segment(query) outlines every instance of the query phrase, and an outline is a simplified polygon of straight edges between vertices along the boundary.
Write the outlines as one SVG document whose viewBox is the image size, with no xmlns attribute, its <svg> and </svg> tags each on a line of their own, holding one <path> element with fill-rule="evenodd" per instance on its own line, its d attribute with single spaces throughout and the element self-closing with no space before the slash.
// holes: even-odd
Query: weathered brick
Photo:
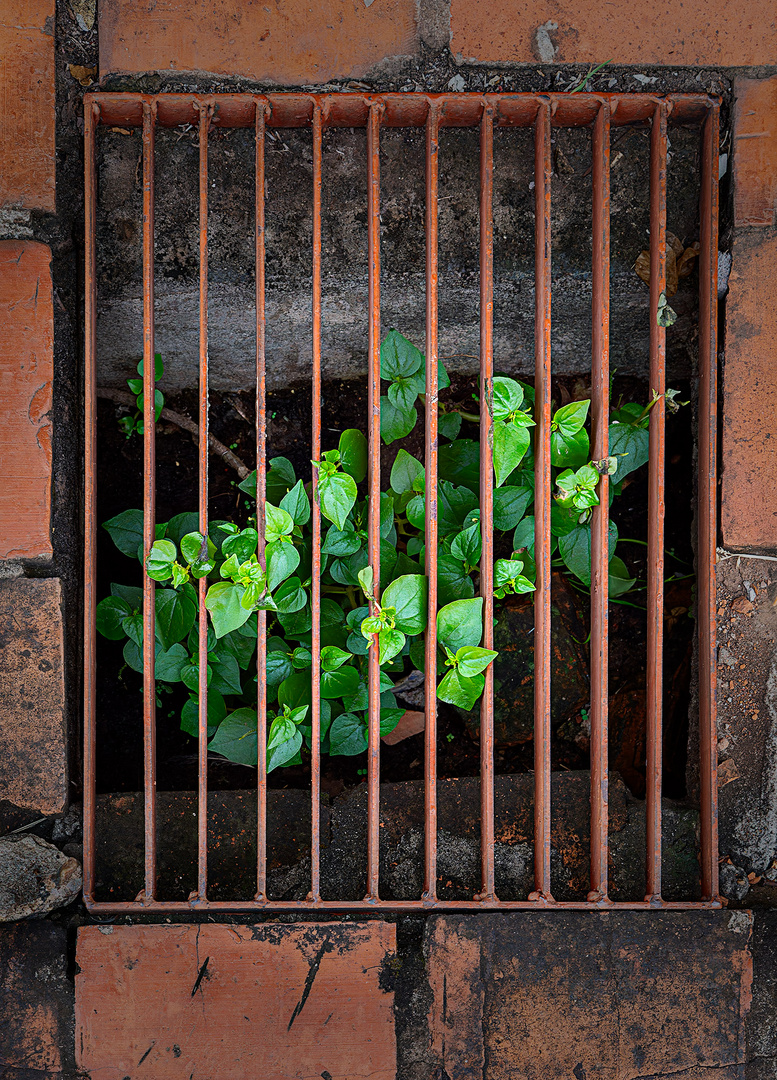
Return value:
<svg viewBox="0 0 777 1080">
<path fill-rule="evenodd" d="M 54 212 L 55 207 L 55 134 L 54 25 L 55 0 L 5 0 L 0 8 L 0 95 L 3 105 L 0 116 L 0 205 L 15 205 Z"/>
<path fill-rule="evenodd" d="M 45 244 L 27 241 L 0 241 L 0 323 L 3 329 L 0 339 L 0 396 L 2 415 L 0 426 L 0 458 L 3 464 L 3 482 L 0 486 L 0 559 L 50 557 L 51 423 L 49 417 L 52 401 L 53 361 L 53 313 L 50 248 Z"/>
<path fill-rule="evenodd" d="M 777 548 L 777 490 L 773 481 L 777 470 L 777 382 L 773 376 L 777 366 L 777 314 L 774 303 L 774 283 L 777 279 L 777 236 L 759 231 L 735 235 L 727 308 L 726 352 L 722 388 L 723 408 L 721 522 L 723 544 L 726 548 L 760 550 Z"/>
<path fill-rule="evenodd" d="M 0 934 L 0 1073 L 5 1080 L 59 1080 L 63 1073 L 71 1074 L 72 1048 L 73 992 L 67 978 L 67 943 L 65 930 L 48 922 L 27 922 L 1 927 Z"/>
<path fill-rule="evenodd" d="M 67 752 L 65 727 L 61 590 L 59 579 L 17 579 L 0 581 L 0 742 L 4 749 L 0 761 L 0 789 L 3 798 L 18 806 L 46 814 L 60 813 L 65 807 L 67 795 Z"/>
<path fill-rule="evenodd" d="M 383 970 L 395 953 L 395 926 L 378 921 L 361 924 L 319 923 L 256 926 L 178 925 L 85 927 L 78 933 L 76 991 L 76 1049 L 78 1066 L 96 1080 L 132 1075 L 133 1080 L 178 1080 L 187 1076 L 246 1078 L 342 1077 L 393 1080 L 397 1073 L 392 991 L 387 990 Z"/>
<path fill-rule="evenodd" d="M 640 8 L 636 19 L 633 3 L 623 0 L 602 4 L 600 0 L 561 0 L 551 5 L 539 6 L 531 0 L 451 0 L 452 50 L 457 57 L 484 62 L 549 63 L 586 63 L 594 65 L 612 57 L 616 64 L 669 66 L 680 65 L 748 66 L 773 63 L 777 48 L 777 22 L 773 6 L 765 0 L 754 0 L 734 13 L 726 0 L 688 0 L 680 5 L 672 0 L 660 0 Z"/>
<path fill-rule="evenodd" d="M 760 80 L 740 78 L 735 81 L 735 101 L 733 142 L 734 214 L 736 226 L 773 226 L 777 220 L 777 77 Z"/>
<path fill-rule="evenodd" d="M 346 0 L 337 4 L 290 0 L 281 5 L 248 5 L 237 0 L 221 0 L 213 4 L 193 4 L 172 0 L 107 0 L 100 5 L 99 31 L 101 76 L 113 72 L 137 73 L 146 71 L 205 72 L 220 75 L 238 75 L 281 84 L 318 84 L 336 77 L 359 77 L 389 58 L 417 53 L 416 0 L 374 0 L 368 5 L 362 0 Z"/>
<path fill-rule="evenodd" d="M 433 995 L 429 1022 L 440 1075 L 463 1080 L 525 1080 L 647 1078 L 678 1076 L 699 1080 L 713 1069 L 720 1080 L 740 1078 L 745 1057 L 745 1020 L 750 1002 L 752 971 L 750 913 L 721 911 L 684 913 L 537 913 L 442 916 L 429 920 L 426 937 L 428 972 Z"/>
</svg>

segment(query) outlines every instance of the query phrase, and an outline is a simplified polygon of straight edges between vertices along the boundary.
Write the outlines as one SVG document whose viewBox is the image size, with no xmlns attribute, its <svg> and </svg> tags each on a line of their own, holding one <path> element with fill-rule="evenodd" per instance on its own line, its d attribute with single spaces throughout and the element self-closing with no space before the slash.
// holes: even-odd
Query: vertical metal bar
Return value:
<svg viewBox="0 0 777 1080">
<path fill-rule="evenodd" d="M 658 325 L 657 315 L 659 298 L 666 288 L 667 140 L 667 104 L 663 102 L 654 109 L 651 136 L 650 188 L 650 390 L 659 397 L 650 413 L 649 430 L 647 613 L 647 705 L 646 728 L 646 862 L 647 900 L 658 902 L 661 897 L 662 838 L 661 833 L 663 668 L 664 572 L 665 468 L 665 328 Z"/>
<path fill-rule="evenodd" d="M 208 537 L 208 430 L 209 426 L 208 403 L 208 133 L 212 109 L 211 103 L 199 103 L 199 362 L 199 529 L 202 535 Z M 208 689 L 207 684 L 207 646 L 208 626 L 206 605 L 207 579 L 202 577 L 199 581 L 199 638 L 198 645 L 199 687 L 198 794 L 198 874 L 197 899 L 205 899 L 207 891 L 207 827 L 208 823 L 207 726 Z"/>
<path fill-rule="evenodd" d="M 144 502 L 143 549 L 146 559 L 155 540 L 155 363 L 154 336 L 154 148 L 156 109 L 155 103 L 144 100 L 142 138 L 143 176 L 143 405 Z M 144 899 L 154 899 L 156 872 L 156 699 L 155 674 L 155 582 L 143 569 L 143 678 L 145 870 Z"/>
<path fill-rule="evenodd" d="M 534 603 L 534 847 L 535 885 L 529 899 L 548 901 L 551 897 L 551 758 L 550 700 L 551 642 L 551 562 L 550 557 L 551 461 L 550 446 L 551 424 L 551 173 L 552 175 L 550 103 L 540 102 L 535 127 L 535 398 L 535 542 L 536 588 Z"/>
<path fill-rule="evenodd" d="M 702 898 L 716 899 L 718 894 L 716 675 L 716 551 L 717 529 L 716 498 L 717 342 L 717 305 L 719 104 L 712 102 L 703 126 L 700 212 L 699 323 L 699 385 L 698 526 L 697 557 L 698 589 L 699 673 L 701 864 Z"/>
<path fill-rule="evenodd" d="M 605 469 L 598 486 L 599 504 L 593 510 L 591 525 L 591 647 L 591 864 L 589 901 L 606 900 L 608 887 L 608 586 L 609 478 Z M 599 108 L 593 131 L 593 261 L 592 356 L 592 406 L 593 460 L 607 459 L 609 453 L 608 423 L 609 415 L 609 324 L 610 108 L 604 101 Z"/>
<path fill-rule="evenodd" d="M 96 731 L 96 427 L 96 196 L 95 127 L 99 120 L 99 105 L 86 101 L 84 116 L 85 226 L 84 246 L 85 274 L 85 419 L 84 452 L 85 483 L 84 492 L 84 812 L 84 897 L 87 902 L 94 900 L 95 860 Z"/>
<path fill-rule="evenodd" d="M 368 253 L 369 275 L 368 385 L 369 461 L 368 479 L 369 495 L 368 535 L 368 559 L 373 570 L 374 588 L 378 592 L 380 580 L 380 189 L 379 134 L 383 103 L 370 103 L 367 125 L 368 188 Z M 380 673 L 377 635 L 373 635 L 369 650 L 368 669 L 368 697 L 369 707 L 367 783 L 368 787 L 368 803 L 367 900 L 377 900 L 379 895 L 380 756 Z M 370 613 L 375 614 L 375 604 L 370 601 Z"/>
<path fill-rule="evenodd" d="M 257 557 L 265 568 L 266 437 L 266 367 L 265 238 L 265 102 L 257 99 L 255 121 L 255 276 L 256 298 L 256 511 L 258 540 Z M 267 620 L 265 610 L 257 612 L 257 786 L 257 900 L 266 899 L 267 859 L 267 782 L 266 761 L 267 725 L 266 640 Z"/>
<path fill-rule="evenodd" d="M 428 583 L 428 623 L 425 638 L 425 838 L 424 899 L 433 900 L 436 896 L 437 858 L 437 634 L 436 622 L 437 602 L 437 556 L 438 534 L 437 496 L 438 478 L 437 460 L 438 448 L 438 198 L 439 106 L 433 100 L 429 105 L 426 123 L 426 319 L 425 400 L 425 571 Z"/>
<path fill-rule="evenodd" d="M 320 899 L 319 878 L 320 842 L 320 677 L 321 631 L 320 607 L 321 601 L 321 513 L 318 501 L 318 469 L 314 466 L 312 472 L 312 559 L 311 582 L 312 613 L 311 666 L 312 694 L 311 718 L 311 887 L 308 899 L 315 900 Z M 321 105 L 314 101 L 312 122 L 313 134 L 313 215 L 312 262 L 312 459 L 320 461 L 321 451 L 321 210 L 322 124 Z"/>
<path fill-rule="evenodd" d="M 480 128 L 480 374 L 479 382 L 480 410 L 480 515 L 482 546 L 480 569 L 480 594 L 483 599 L 483 648 L 493 649 L 494 600 L 493 595 L 493 414 L 492 404 L 493 372 L 493 135 L 494 107 L 487 103 L 483 110 Z M 493 664 L 485 670 L 485 685 L 481 701 L 480 720 L 481 858 L 481 891 L 477 899 L 490 900 L 495 896 L 494 845 L 494 697 Z"/>
</svg>

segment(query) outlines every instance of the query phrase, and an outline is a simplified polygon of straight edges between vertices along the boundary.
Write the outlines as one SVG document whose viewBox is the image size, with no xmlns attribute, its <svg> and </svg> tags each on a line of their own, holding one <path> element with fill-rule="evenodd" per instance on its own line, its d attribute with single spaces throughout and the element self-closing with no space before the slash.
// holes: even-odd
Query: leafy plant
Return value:
<svg viewBox="0 0 777 1080">
<path fill-rule="evenodd" d="M 119 419 L 119 426 L 128 439 L 134 434 L 143 434 L 144 430 L 143 412 L 144 408 L 143 377 L 143 359 L 138 364 L 136 369 L 140 377 L 128 379 L 127 384 L 130 390 L 136 397 L 137 410 L 133 415 L 124 416 Z M 155 388 L 155 421 L 158 421 L 164 404 L 164 397 L 161 391 Z M 155 353 L 155 383 L 162 377 L 164 370 L 161 354 Z"/>
<path fill-rule="evenodd" d="M 182 683 L 189 695 L 181 711 L 182 730 L 197 735 L 199 686 L 198 593 L 192 581 L 206 579 L 208 722 L 209 749 L 236 762 L 257 764 L 256 668 L 257 612 L 267 611 L 265 679 L 269 704 L 267 770 L 299 763 L 312 744 L 312 483 L 298 478 L 288 458 L 271 458 L 266 479 L 267 502 L 260 509 L 264 535 L 263 550 L 255 517 L 243 527 L 231 521 L 213 520 L 205 537 L 194 513 L 183 513 L 158 526 L 151 550 L 143 553 L 143 512 L 130 509 L 103 524 L 121 553 L 141 562 L 156 583 L 155 679 L 164 684 Z M 319 700 L 321 752 L 349 757 L 366 751 L 368 739 L 368 652 L 372 641 L 380 653 L 380 735 L 391 732 L 402 716 L 391 690 L 409 664 L 424 670 L 429 597 L 424 569 L 426 479 L 423 464 L 402 447 L 395 454 L 388 487 L 380 496 L 380 581 L 368 560 L 368 500 L 360 487 L 367 476 L 367 443 L 362 431 L 350 429 L 313 464 L 322 519 Z M 480 441 L 459 436 L 463 424 L 479 417 L 441 404 L 438 507 L 438 698 L 463 709 L 472 709 L 483 692 L 486 670 L 498 654 L 483 647 L 483 598 L 477 595 L 482 542 L 479 500 Z M 624 479 L 647 461 L 649 412 L 658 399 L 655 394 L 649 405 L 621 404 L 610 415 L 609 457 L 591 462 L 587 400 L 570 402 L 554 411 L 551 427 L 551 457 L 555 491 L 551 511 L 552 555 L 584 589 L 591 581 L 591 512 L 598 503 L 602 475 L 609 475 L 611 496 L 619 495 Z M 534 591 L 533 390 L 501 374 L 492 380 L 485 404 L 493 420 L 494 528 L 505 555 L 494 563 L 494 594 L 497 599 Z M 381 347 L 381 377 L 387 385 L 381 400 L 381 436 L 388 445 L 406 436 L 417 423 L 417 401 L 425 392 L 423 353 L 393 329 Z M 142 672 L 143 628 L 141 588 L 115 584 L 97 607 L 97 629 L 107 638 L 124 641 L 124 659 L 129 668 Z M 610 595 L 618 597 L 634 586 L 624 563 L 615 554 L 618 527 L 610 521 Z M 238 486 L 252 498 L 257 493 L 255 472 Z M 441 363 L 438 382 L 441 390 L 451 385 Z M 667 391 L 667 404 L 676 409 L 675 391 Z"/>
</svg>

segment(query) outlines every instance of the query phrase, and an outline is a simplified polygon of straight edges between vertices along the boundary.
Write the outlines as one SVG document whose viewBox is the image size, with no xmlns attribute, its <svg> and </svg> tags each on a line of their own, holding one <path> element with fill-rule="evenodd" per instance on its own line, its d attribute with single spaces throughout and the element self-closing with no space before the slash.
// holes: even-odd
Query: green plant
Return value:
<svg viewBox="0 0 777 1080">
<path fill-rule="evenodd" d="M 144 560 L 142 511 L 129 509 L 104 524 L 120 552 L 144 563 L 147 574 L 157 582 L 155 678 L 161 683 L 182 683 L 190 694 L 181 711 L 182 730 L 197 735 L 199 670 L 198 595 L 191 581 L 206 578 L 209 749 L 239 763 L 257 764 L 256 671 L 257 611 L 267 611 L 268 770 L 298 762 L 311 744 L 311 572 L 312 564 L 311 483 L 298 479 L 291 461 L 275 456 L 267 470 L 263 554 L 254 517 L 243 528 L 231 521 L 211 520 L 207 537 L 199 532 L 197 514 L 183 513 L 156 527 L 156 540 Z M 321 554 L 320 733 L 323 754 L 356 756 L 367 749 L 367 655 L 373 639 L 379 648 L 382 736 L 394 729 L 402 714 L 391 691 L 409 663 L 424 670 L 424 633 L 427 623 L 427 580 L 424 574 L 425 472 L 422 463 L 400 447 L 391 468 L 389 486 L 380 496 L 380 580 L 376 582 L 367 555 L 368 500 L 360 490 L 367 474 L 367 442 L 361 431 L 350 429 L 314 465 L 323 524 Z M 476 595 L 481 551 L 479 492 L 480 449 L 478 440 L 458 437 L 463 423 L 479 417 L 441 404 L 438 504 L 438 698 L 470 710 L 483 692 L 486 670 L 498 654 L 483 647 L 483 599 Z M 610 417 L 610 457 L 590 462 L 587 400 L 571 402 L 553 412 L 550 454 L 555 490 L 551 513 L 552 555 L 584 588 L 591 576 L 591 511 L 598 504 L 601 475 L 610 475 L 610 496 L 618 496 L 625 478 L 647 461 L 649 413 L 657 397 L 647 405 L 619 404 Z M 533 389 L 511 378 L 496 375 L 488 389 L 486 405 L 493 419 L 494 527 L 505 555 L 494 562 L 495 597 L 534 591 Z M 388 445 L 408 435 L 417 422 L 417 400 L 424 395 L 423 356 L 411 342 L 392 329 L 381 346 L 381 376 L 388 385 L 381 402 L 381 435 Z M 127 666 L 142 672 L 142 589 L 116 584 L 97 607 L 97 628 L 107 638 L 123 641 Z M 616 552 L 617 526 L 610 521 L 610 594 L 619 597 L 635 584 Z M 238 487 L 255 499 L 256 473 L 252 473 Z M 451 385 L 440 364 L 439 387 Z"/>
<path fill-rule="evenodd" d="M 143 381 L 143 359 L 138 364 L 136 369 L 140 377 L 128 379 L 127 384 L 130 390 L 136 397 L 137 410 L 134 414 L 121 417 L 119 421 L 119 426 L 128 439 L 134 434 L 143 434 L 144 430 L 143 412 L 144 406 Z M 161 391 L 155 388 L 155 421 L 158 421 L 164 405 L 164 397 Z M 161 378 L 164 370 L 161 354 L 155 353 L 155 382 Z"/>
</svg>

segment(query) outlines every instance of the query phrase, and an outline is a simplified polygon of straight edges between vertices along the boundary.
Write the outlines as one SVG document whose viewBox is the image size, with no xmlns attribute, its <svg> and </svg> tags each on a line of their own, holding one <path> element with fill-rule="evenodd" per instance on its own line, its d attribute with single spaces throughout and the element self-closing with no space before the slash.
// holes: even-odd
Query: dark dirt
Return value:
<svg viewBox="0 0 777 1080">
<path fill-rule="evenodd" d="M 644 795 L 646 623 L 643 608 L 647 550 L 639 543 L 622 543 L 618 551 L 639 583 L 624 604 L 610 604 L 610 659 L 611 763 L 636 795 Z M 143 786 L 141 676 L 122 665 L 121 644 L 98 639 L 98 783 L 101 791 L 135 790 Z M 692 632 L 690 579 L 669 583 L 666 606 L 665 786 L 668 797 L 683 796 Z M 97 520 L 103 521 L 127 508 L 142 506 L 142 443 L 137 436 L 127 440 L 117 426 L 117 406 L 101 400 Z M 685 413 L 667 424 L 667 462 L 672 474 L 666 526 L 666 546 L 677 558 L 667 560 L 667 573 L 690 574 L 691 438 Z M 197 448 L 191 436 L 172 425 L 161 424 L 157 442 L 157 520 L 162 521 L 196 506 Z M 158 781 L 161 788 L 186 789 L 196 786 L 196 745 L 177 725 L 185 690 L 164 686 L 158 717 Z M 280 454 L 289 458 L 302 477 L 309 467 L 311 391 L 293 389 L 268 397 L 268 458 Z M 440 776 L 476 776 L 480 772 L 477 733 L 454 709 L 439 703 L 438 767 Z M 211 395 L 211 431 L 249 465 L 254 463 L 254 404 L 249 394 L 215 395 Z M 363 426 L 367 396 L 363 384 L 340 382 L 324 385 L 322 405 L 323 447 L 334 447 L 346 426 Z M 553 769 L 586 769 L 588 762 L 588 706 L 583 696 L 553 732 Z M 237 488 L 237 475 L 211 454 L 209 488 L 211 515 L 245 521 L 252 505 Z M 613 511 L 621 537 L 646 541 L 647 469 L 632 475 Z M 381 770 L 385 782 L 418 779 L 423 776 L 423 734 L 382 750 Z M 98 552 L 99 596 L 107 595 L 111 580 L 139 583 L 139 572 L 101 529 Z M 333 796 L 363 778 L 363 758 L 323 758 L 322 789 Z M 496 748 L 495 768 L 500 775 L 533 770 L 533 744 L 524 735 Z M 215 789 L 253 787 L 254 771 L 213 757 L 210 764 L 210 783 Z M 575 652 L 583 650 L 581 674 L 586 682 L 587 594 L 569 585 L 564 588 L 574 611 Z M 458 376 L 441 397 L 468 410 L 475 407 L 476 379 Z M 272 787 L 306 787 L 310 780 L 307 766 L 279 770 L 269 776 Z M 556 404 L 586 395 L 585 379 L 560 379 L 553 384 Z M 644 400 L 646 387 L 634 379 L 615 379 L 612 400 Z M 173 409 L 197 417 L 196 395 L 187 392 L 167 402 Z M 421 418 L 402 446 L 423 459 L 423 423 Z M 399 444 L 381 448 L 381 474 L 387 478 Z M 509 555 L 510 535 L 499 536 L 497 555 Z M 477 438 L 477 428 L 465 420 L 461 436 Z M 526 601 L 527 615 L 530 633 L 530 602 Z"/>
</svg>

